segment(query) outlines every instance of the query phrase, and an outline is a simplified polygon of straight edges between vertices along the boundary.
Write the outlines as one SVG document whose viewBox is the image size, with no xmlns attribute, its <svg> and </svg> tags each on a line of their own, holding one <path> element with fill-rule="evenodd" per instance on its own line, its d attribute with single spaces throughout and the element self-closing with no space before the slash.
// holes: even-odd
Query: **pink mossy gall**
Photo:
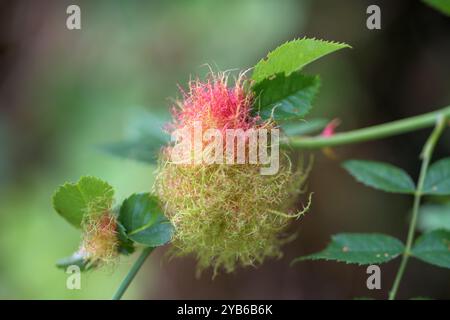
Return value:
<svg viewBox="0 0 450 320">
<path fill-rule="evenodd" d="M 83 222 L 83 237 L 80 252 L 84 254 L 89 259 L 90 263 L 101 265 L 114 263 L 118 258 L 118 246 L 119 244 L 117 230 L 117 224 L 116 217 L 112 214 L 108 212 L 103 213 L 90 216 Z"/>
<path fill-rule="evenodd" d="M 199 271 L 211 266 L 216 274 L 221 268 L 230 273 L 239 265 L 247 266 L 260 264 L 268 257 L 281 257 L 280 246 L 291 238 L 285 231 L 290 222 L 308 209 L 309 205 L 299 214 L 288 214 L 284 213 L 299 194 L 308 174 L 302 169 L 293 169 L 289 158 L 285 155 L 281 156 L 279 171 L 274 175 L 260 175 L 261 163 L 248 163 L 234 165 L 218 163 L 208 164 L 174 164 L 169 157 L 172 145 L 168 145 L 161 152 L 157 176 L 154 188 L 163 203 L 166 214 L 175 227 L 174 250 L 176 255 L 194 254 L 198 260 Z M 205 81 L 196 80 L 190 81 L 188 90 L 182 90 L 182 99 L 175 102 L 173 113 L 173 121 L 168 127 L 171 131 L 182 127 L 193 129 L 194 124 L 200 122 L 203 129 L 217 129 L 223 131 L 229 129 L 240 129 L 275 128 L 276 124 L 271 120 L 261 121 L 259 117 L 251 114 L 255 99 L 242 73 L 230 87 L 227 73 L 211 73 Z"/>
</svg>

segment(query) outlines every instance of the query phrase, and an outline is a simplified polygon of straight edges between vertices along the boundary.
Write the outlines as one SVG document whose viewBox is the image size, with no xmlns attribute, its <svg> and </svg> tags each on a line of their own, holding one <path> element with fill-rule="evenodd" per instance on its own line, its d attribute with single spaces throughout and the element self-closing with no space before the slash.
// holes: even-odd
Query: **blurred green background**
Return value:
<svg viewBox="0 0 450 320">
<path fill-rule="evenodd" d="M 354 49 L 341 51 L 308 67 L 307 72 L 321 74 L 323 86 L 311 117 L 340 118 L 342 123 L 338 130 L 347 130 L 434 110 L 450 103 L 450 19 L 418 1 L 272 1 L 266 0 L 233 1 L 0 1 L 0 299 L 109 299 L 136 256 L 122 259 L 118 267 L 82 275 L 82 290 L 66 290 L 66 273 L 54 267 L 56 260 L 77 250 L 80 234 L 56 214 L 51 207 L 51 196 L 56 187 L 66 181 L 76 181 L 82 175 L 95 175 L 110 182 L 116 189 L 117 198 L 121 199 L 134 192 L 151 190 L 155 167 L 130 160 L 119 159 L 99 152 L 97 146 L 135 136 L 137 129 L 128 123 L 142 119 L 142 111 L 157 112 L 170 108 L 170 98 L 178 95 L 177 84 L 184 86 L 190 77 L 207 73 L 206 63 L 221 70 L 250 68 L 276 46 L 293 38 L 307 36 L 350 43 Z M 300 237 L 287 246 L 283 259 L 268 262 L 256 269 L 247 268 L 230 275 L 222 275 L 213 280 L 208 273 L 200 279 L 195 279 L 195 263 L 191 258 L 168 260 L 161 248 L 151 257 L 127 293 L 126 298 L 204 298 L 343 299 L 358 296 L 386 297 L 399 261 L 382 266 L 382 291 L 367 291 L 365 268 L 329 262 L 307 262 L 288 267 L 293 257 L 323 249 L 331 234 L 338 232 L 384 232 L 405 239 L 410 200 L 407 196 L 383 194 L 359 185 L 340 168 L 339 161 L 328 159 L 318 152 L 309 188 L 316 193 L 312 211 L 295 225 Z M 336 150 L 340 160 L 348 158 L 368 158 L 385 161 L 404 167 L 412 176 L 417 177 L 419 162 L 418 155 L 428 131 Z M 430 296 L 436 298 L 450 298 L 450 278 L 448 272 L 412 260 L 400 289 L 400 297 Z M 382 11 L 382 30 L 366 29 L 366 9 L 369 4 L 378 4 Z M 81 6 L 82 30 L 66 29 L 66 8 L 70 3 Z M 436 158 L 449 155 L 450 141 L 448 131 L 436 150 Z"/>
</svg>

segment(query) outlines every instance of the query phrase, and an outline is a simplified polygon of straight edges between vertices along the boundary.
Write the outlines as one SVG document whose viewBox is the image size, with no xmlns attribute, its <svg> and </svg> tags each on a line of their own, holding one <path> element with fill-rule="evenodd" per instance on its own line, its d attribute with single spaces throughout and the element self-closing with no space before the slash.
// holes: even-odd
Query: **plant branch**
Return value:
<svg viewBox="0 0 450 320">
<path fill-rule="evenodd" d="M 446 118 L 449 115 L 443 114 L 439 114 L 437 120 L 435 119 L 436 126 L 424 146 L 421 156 L 422 161 L 421 168 L 414 198 L 412 216 L 409 227 L 405 249 L 402 258 L 401 263 L 395 278 L 394 283 L 389 295 L 389 300 L 394 300 L 395 298 L 408 261 L 410 255 L 414 237 L 422 193 L 425 180 L 430 161 L 431 161 L 433 151 L 438 140 L 445 126 Z"/>
<path fill-rule="evenodd" d="M 118 289 L 114 295 L 112 299 L 113 300 L 120 300 L 127 289 L 133 280 L 145 261 L 150 254 L 153 250 L 155 248 L 151 247 L 147 247 L 142 250 L 142 251 L 140 255 L 133 265 L 128 273 L 124 279 L 121 283 Z"/>
<path fill-rule="evenodd" d="M 405 133 L 433 126 L 438 116 L 441 115 L 448 118 L 450 117 L 450 105 L 439 110 L 421 115 L 408 118 L 370 127 L 365 128 L 342 133 L 337 133 L 330 137 L 317 136 L 315 137 L 289 137 L 284 143 L 284 144 L 293 148 L 306 149 L 310 149 L 336 146 L 374 140 Z"/>
</svg>

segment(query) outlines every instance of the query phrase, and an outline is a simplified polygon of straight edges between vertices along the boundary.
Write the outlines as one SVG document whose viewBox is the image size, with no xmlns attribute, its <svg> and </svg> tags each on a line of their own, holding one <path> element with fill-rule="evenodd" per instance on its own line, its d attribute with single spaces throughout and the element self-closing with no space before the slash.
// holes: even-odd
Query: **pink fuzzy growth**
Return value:
<svg viewBox="0 0 450 320">
<path fill-rule="evenodd" d="M 241 129 L 246 130 L 256 125 L 257 117 L 250 116 L 250 112 L 253 101 L 253 95 L 243 89 L 242 76 L 237 79 L 233 87 L 227 87 L 228 76 L 222 72 L 216 75 L 211 74 L 204 83 L 197 79 L 189 82 L 189 92 L 181 90 L 183 97 L 182 101 L 177 102 L 178 108 L 174 108 L 173 113 L 174 121 L 170 129 L 178 129 L 184 127 L 193 127 L 195 122 L 201 122 L 203 129 L 215 128 L 223 131 L 227 129 Z"/>
<path fill-rule="evenodd" d="M 332 121 L 328 123 L 324 129 L 321 134 L 321 136 L 326 137 L 330 137 L 334 135 L 335 134 L 335 130 L 340 124 L 340 120 L 338 119 L 333 119 Z"/>
</svg>

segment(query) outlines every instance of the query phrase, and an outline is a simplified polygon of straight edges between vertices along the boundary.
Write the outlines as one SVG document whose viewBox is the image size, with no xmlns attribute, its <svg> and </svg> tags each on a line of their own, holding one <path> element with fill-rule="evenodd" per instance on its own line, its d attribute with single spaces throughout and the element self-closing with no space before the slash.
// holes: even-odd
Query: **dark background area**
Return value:
<svg viewBox="0 0 450 320">
<path fill-rule="evenodd" d="M 0 1 L 0 298 L 68 299 L 77 298 L 109 298 L 135 257 L 123 259 L 116 270 L 106 270 L 83 276 L 82 291 L 70 291 L 65 288 L 66 273 L 53 267 L 55 260 L 77 249 L 79 234 L 52 211 L 50 198 L 55 188 L 65 181 L 76 181 L 80 175 L 91 174 L 103 178 L 116 187 L 119 200 L 132 192 L 151 190 L 154 167 L 128 160 L 114 158 L 97 151 L 97 145 L 135 135 L 137 130 L 128 124 L 139 118 L 142 111 L 153 112 L 167 109 L 171 103 L 167 98 L 178 96 L 177 84 L 184 86 L 191 75 L 203 75 L 208 71 L 202 64 L 209 63 L 222 70 L 250 68 L 269 51 L 285 41 L 304 36 L 346 42 L 353 47 L 320 60 L 305 69 L 309 73 L 320 73 L 323 87 L 310 117 L 339 118 L 342 122 L 338 130 L 343 131 L 394 120 L 435 110 L 450 103 L 450 19 L 419 1 L 324 1 L 98 1 Z M 258 268 L 239 269 L 235 274 L 223 274 L 212 280 L 210 273 L 195 279 L 195 261 L 189 258 L 168 260 L 161 248 L 151 257 L 128 293 L 127 298 L 208 299 L 346 299 L 363 296 L 386 299 L 400 259 L 382 265 L 382 290 L 369 291 L 366 287 L 366 268 L 331 262 L 305 262 L 289 267 L 292 258 L 324 249 L 332 234 L 340 232 L 382 232 L 405 240 L 412 199 L 407 196 L 386 194 L 359 185 L 340 166 L 340 161 L 351 158 L 371 159 L 388 162 L 403 168 L 417 179 L 421 148 L 430 130 L 416 132 L 379 141 L 334 149 L 339 160 L 332 160 L 317 151 L 315 165 L 307 187 L 315 193 L 312 210 L 294 225 L 299 238 L 285 247 L 283 259 L 268 261 Z M 444 299 L 450 298 L 450 279 L 448 271 L 411 260 L 399 291 L 400 298 L 423 296 Z M 65 26 L 67 5 L 75 3 L 82 8 L 82 30 L 68 30 Z M 382 17 L 381 30 L 368 30 L 366 9 L 369 4 L 380 5 Z M 449 155 L 450 133 L 446 131 L 435 151 L 436 160 Z"/>
</svg>

